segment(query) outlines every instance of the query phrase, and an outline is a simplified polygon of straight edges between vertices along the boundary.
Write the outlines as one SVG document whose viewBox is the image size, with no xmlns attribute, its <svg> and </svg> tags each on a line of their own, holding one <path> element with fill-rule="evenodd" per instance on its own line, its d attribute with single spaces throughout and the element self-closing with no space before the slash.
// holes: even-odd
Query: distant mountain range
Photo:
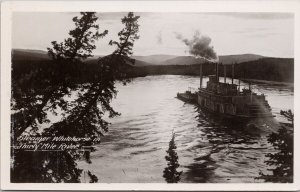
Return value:
<svg viewBox="0 0 300 192">
<path fill-rule="evenodd" d="M 183 56 L 163 55 L 152 55 L 150 56 L 137 56 L 133 58 L 135 58 L 142 61 L 153 64 L 154 65 L 188 65 L 204 63 L 207 61 L 204 59 L 196 59 L 195 57 L 189 56 Z M 225 64 L 239 63 L 251 61 L 256 60 L 262 58 L 264 58 L 264 56 L 252 54 L 243 54 L 239 55 L 233 55 L 219 56 L 219 62 Z"/>
<path fill-rule="evenodd" d="M 219 56 L 220 62 L 224 64 L 236 64 L 234 70 L 236 78 L 249 79 L 264 80 L 284 82 L 294 82 L 294 58 L 275 58 L 252 54 L 242 54 L 240 55 L 233 55 Z M 160 55 L 151 55 L 149 56 L 132 56 L 136 60 L 134 65 L 128 64 L 124 69 L 129 77 L 137 77 L 151 75 L 199 75 L 199 64 L 203 62 L 203 75 L 215 74 L 214 65 L 207 63 L 206 64 L 204 59 L 196 59 L 190 56 Z M 12 52 L 12 58 L 13 78 L 17 78 L 23 74 L 29 73 L 39 67 L 44 67 L 51 71 L 51 61 L 46 51 L 14 49 Z M 80 69 L 84 74 L 81 78 L 81 82 L 89 82 L 90 79 L 99 68 L 97 61 L 98 57 L 104 57 L 97 55 L 86 60 L 81 64 Z M 227 70 L 228 77 L 229 75 L 230 77 L 232 68 L 230 66 Z M 224 71 L 223 67 L 220 67 L 220 74 L 223 74 Z"/>
<path fill-rule="evenodd" d="M 204 63 L 207 62 L 203 59 L 197 59 L 191 56 L 183 56 L 169 55 L 165 55 L 160 55 L 138 56 L 133 56 L 132 58 L 136 59 L 135 66 L 139 66 L 160 65 L 188 65 Z M 38 50 L 15 49 L 13 49 L 12 54 L 13 59 L 16 60 L 33 60 L 50 59 L 46 51 Z M 220 63 L 226 64 L 239 63 L 257 60 L 263 58 L 267 58 L 265 57 L 260 55 L 252 54 L 241 54 L 239 55 L 229 55 L 219 56 L 219 59 Z M 92 63 L 96 62 L 97 58 L 102 56 L 97 55 L 85 61 L 88 63 Z"/>
<path fill-rule="evenodd" d="M 13 49 L 12 52 L 12 59 L 15 60 L 37 60 L 46 59 L 50 59 L 46 51 L 39 50 L 21 49 Z"/>
<path fill-rule="evenodd" d="M 175 58 L 179 56 L 173 55 L 150 55 L 148 56 L 133 56 L 132 58 L 154 65 L 162 65 L 164 62 Z"/>
</svg>

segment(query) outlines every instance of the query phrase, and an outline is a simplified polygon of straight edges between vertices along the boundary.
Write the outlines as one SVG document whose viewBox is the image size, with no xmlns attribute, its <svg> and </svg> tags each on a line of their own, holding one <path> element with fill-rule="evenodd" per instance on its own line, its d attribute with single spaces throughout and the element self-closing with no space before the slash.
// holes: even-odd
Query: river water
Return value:
<svg viewBox="0 0 300 192">
<path fill-rule="evenodd" d="M 245 125 L 236 125 L 219 122 L 201 111 L 194 105 L 185 103 L 175 97 L 178 92 L 184 92 L 189 87 L 198 88 L 200 78 L 188 76 L 165 75 L 161 76 L 151 76 L 136 78 L 130 83 L 125 86 L 117 84 L 118 95 L 112 102 L 114 109 L 122 115 L 108 120 L 112 123 L 108 132 L 91 156 L 92 164 L 88 164 L 83 161 L 79 162 L 80 167 L 91 170 L 99 179 L 99 183 L 164 183 L 163 171 L 167 164 L 165 158 L 171 136 L 174 132 L 180 166 L 177 171 L 182 171 L 180 183 L 194 183 L 262 182 L 254 178 L 258 176 L 260 171 L 266 172 L 267 168 L 264 162 L 266 153 L 274 151 L 268 142 L 266 137 L 271 131 L 275 131 L 276 121 L 285 121 L 279 114 L 280 110 L 293 109 L 293 90 L 286 86 L 273 85 L 269 83 L 261 84 L 252 84 L 253 90 L 258 93 L 264 93 L 272 109 L 272 113 L 276 116 L 272 122 L 259 121 Z M 206 85 L 207 77 L 202 84 Z M 241 81 L 242 87 L 247 85 Z"/>
</svg>

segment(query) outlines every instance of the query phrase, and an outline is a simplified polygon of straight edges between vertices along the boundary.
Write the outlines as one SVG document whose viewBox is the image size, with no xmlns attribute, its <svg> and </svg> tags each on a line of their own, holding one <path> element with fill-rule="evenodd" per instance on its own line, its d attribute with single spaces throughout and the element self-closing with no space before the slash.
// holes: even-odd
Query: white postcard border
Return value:
<svg viewBox="0 0 300 192">
<path fill-rule="evenodd" d="M 229 184 L 157 184 L 158 183 L 150 184 L 131 183 L 103 184 L 101 183 L 91 184 L 82 183 L 78 184 L 65 184 L 61 183 L 49 184 L 37 184 L 21 183 L 23 184 L 10 183 L 10 119 L 11 75 L 11 22 L 12 12 L 73 12 L 86 11 L 109 12 L 125 12 L 129 11 L 140 12 L 293 12 L 295 15 L 295 25 L 294 38 L 295 42 L 294 53 L 295 78 L 294 93 L 294 98 L 299 98 L 300 94 L 300 88 L 299 84 L 300 80 L 299 74 L 300 56 L 300 37 L 295 34 L 300 34 L 300 0 L 295 0 L 287 1 L 283 0 L 273 1 L 232 1 L 216 0 L 214 1 L 63 1 L 15 1 L 5 2 L 1 4 L 1 112 L 0 116 L 1 128 L 1 189 L 10 190 L 178 190 L 187 190 L 191 191 L 196 190 L 230 190 L 234 191 L 239 190 L 274 190 L 278 191 L 300 190 L 299 180 L 300 182 L 299 150 L 295 149 L 300 145 L 298 125 L 300 125 L 299 112 L 300 114 L 300 101 L 296 99 L 294 101 L 295 124 L 294 135 L 294 184 L 288 184 L 249 183 Z"/>
</svg>

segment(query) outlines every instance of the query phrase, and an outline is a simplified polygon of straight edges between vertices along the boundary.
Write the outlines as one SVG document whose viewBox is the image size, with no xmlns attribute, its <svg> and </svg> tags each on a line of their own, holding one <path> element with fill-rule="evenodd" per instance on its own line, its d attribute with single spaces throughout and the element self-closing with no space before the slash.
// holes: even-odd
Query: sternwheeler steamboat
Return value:
<svg viewBox="0 0 300 192">
<path fill-rule="evenodd" d="M 177 98 L 186 102 L 197 104 L 202 110 L 213 114 L 219 117 L 242 121 L 246 121 L 251 119 L 260 118 L 273 117 L 270 106 L 264 94 L 259 95 L 251 90 L 251 87 L 249 83 L 249 88 L 245 88 L 241 91 L 240 80 L 238 85 L 234 84 L 234 65 L 232 65 L 232 72 L 231 83 L 226 83 L 226 66 L 229 66 L 224 64 L 224 82 L 219 82 L 219 68 L 220 64 L 215 63 L 215 74 L 209 76 L 209 80 L 205 88 L 202 87 L 202 64 L 200 64 L 200 87 L 198 91 L 194 92 L 189 90 L 184 93 L 177 93 Z"/>
</svg>

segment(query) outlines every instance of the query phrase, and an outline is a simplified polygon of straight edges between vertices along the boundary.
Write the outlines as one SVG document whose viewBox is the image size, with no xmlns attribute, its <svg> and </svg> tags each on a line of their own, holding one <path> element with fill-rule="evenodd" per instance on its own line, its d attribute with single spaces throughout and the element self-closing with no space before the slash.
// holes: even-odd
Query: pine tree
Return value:
<svg viewBox="0 0 300 192">
<path fill-rule="evenodd" d="M 92 56 L 91 52 L 96 48 L 95 41 L 105 36 L 108 31 L 106 30 L 99 34 L 99 27 L 96 23 L 97 18 L 95 12 L 81 12 L 81 18 L 75 17 L 73 19 L 75 25 L 75 29 L 69 32 L 70 37 L 64 40 L 64 42 L 58 43 L 55 41 L 52 42 L 52 48 L 48 48 L 48 53 L 52 59 L 52 63 L 44 68 L 32 72 L 26 76 L 28 79 L 19 80 L 19 82 L 13 81 L 13 96 L 15 104 L 11 107 L 15 110 L 20 112 L 13 114 L 14 124 L 13 128 L 14 138 L 19 137 L 24 131 L 30 127 L 32 131 L 37 131 L 37 124 L 40 123 L 48 122 L 45 111 L 46 105 L 50 103 L 49 109 L 55 109 L 59 107 L 66 111 L 67 106 L 67 102 L 61 98 L 70 93 L 70 88 L 77 89 L 76 83 L 73 77 L 81 78 L 80 64 L 82 60 Z M 27 81 L 26 87 L 21 85 L 19 85 Z M 21 111 L 18 109 L 24 109 Z"/>
<path fill-rule="evenodd" d="M 286 124 L 282 124 L 280 128 L 277 133 L 271 133 L 268 137 L 268 142 L 272 144 L 274 149 L 279 152 L 273 153 L 269 153 L 265 156 L 269 158 L 265 162 L 267 165 L 272 167 L 272 168 L 267 169 L 273 173 L 268 175 L 260 171 L 260 175 L 259 179 L 263 179 L 267 182 L 286 183 L 293 182 L 293 149 L 294 151 L 293 142 L 293 132 L 287 129 Z M 291 123 L 287 127 L 293 127 L 293 118 L 294 114 L 290 111 L 281 111 L 281 114 L 287 118 Z"/>
<path fill-rule="evenodd" d="M 172 137 L 169 143 L 169 147 L 167 151 L 166 151 L 168 155 L 164 157 L 167 161 L 167 167 L 164 169 L 163 176 L 168 183 L 177 183 L 180 181 L 180 177 L 182 173 L 182 171 L 180 172 L 176 171 L 179 166 L 178 160 L 178 156 L 176 152 L 176 147 L 177 149 L 175 142 L 175 134 L 173 133 Z"/>
<path fill-rule="evenodd" d="M 90 178 L 90 183 L 97 183 L 98 181 L 98 180 L 97 176 L 96 176 L 89 171 L 87 173 Z"/>
<path fill-rule="evenodd" d="M 294 115 L 292 111 L 290 110 L 286 110 L 288 111 L 281 110 L 280 113 L 282 115 L 289 121 L 292 123 L 290 124 L 293 128 L 294 124 Z"/>
<path fill-rule="evenodd" d="M 37 79 L 42 79 L 45 75 L 50 74 L 45 81 L 50 81 L 47 88 L 44 87 L 44 92 L 35 87 L 38 91 L 31 87 L 26 91 L 14 97 L 13 108 L 20 110 L 21 106 L 24 110 L 12 116 L 13 122 L 12 130 L 15 132 L 13 139 L 23 134 L 26 129 L 30 127 L 31 134 L 46 136 L 55 136 L 88 137 L 92 139 L 91 141 L 76 142 L 80 147 L 89 146 L 90 150 L 83 153 L 75 150 L 55 151 L 31 151 L 13 150 L 13 165 L 11 173 L 11 178 L 12 182 L 80 182 L 80 177 L 82 170 L 77 167 L 76 160 L 84 156 L 88 162 L 91 162 L 89 153 L 94 151 L 93 145 L 100 142 L 99 140 L 95 141 L 93 139 L 103 136 L 108 130 L 109 123 L 102 118 L 105 113 L 109 113 L 110 118 L 119 114 L 110 106 L 110 101 L 118 93 L 114 85 L 117 80 L 126 81 L 125 76 L 119 70 L 123 65 L 128 63 L 128 58 L 132 53 L 127 50 L 132 50 L 133 42 L 137 39 L 138 27 L 137 21 L 139 17 L 130 13 L 121 20 L 125 26 L 123 30 L 119 33 L 121 49 L 117 48 L 111 55 L 99 59 L 98 75 L 92 78 L 90 83 L 78 84 L 75 78 L 80 78 L 81 69 L 79 64 L 86 58 L 91 56 L 91 51 L 95 49 L 94 42 L 100 37 L 102 37 L 108 32 L 98 33 L 98 25 L 94 24 L 97 19 L 94 13 L 81 13 L 81 18 L 75 17 L 74 20 L 76 28 L 69 33 L 71 37 L 67 39 L 62 43 L 52 42 L 53 48 L 48 49 L 49 53 L 53 59 L 51 66 L 46 66 L 47 73 L 36 73 L 35 75 L 42 75 Z M 47 118 L 46 111 L 56 113 L 57 107 L 60 107 L 62 114 L 62 119 L 46 128 L 40 134 L 37 129 L 36 121 L 43 123 L 50 122 Z M 67 101 L 63 97 L 69 95 L 71 90 L 75 90 L 80 95 L 75 101 Z M 34 101 L 28 105 L 28 95 L 24 97 L 24 93 L 30 93 L 30 97 L 41 98 L 42 102 L 32 99 Z M 98 180 L 95 175 L 89 174 L 92 183 Z M 15 83 L 15 90 L 19 89 L 18 83 Z"/>
<path fill-rule="evenodd" d="M 64 40 L 64 42 L 58 43 L 56 41 L 52 41 L 52 48 L 48 48 L 48 54 L 55 60 L 82 60 L 92 56 L 92 51 L 96 48 L 95 41 L 105 36 L 108 32 L 106 29 L 103 33 L 99 33 L 99 26 L 96 22 L 98 18 L 95 12 L 81 12 L 81 18 L 75 17 L 72 19 L 75 24 L 76 28 L 69 32 L 70 37 Z"/>
</svg>

